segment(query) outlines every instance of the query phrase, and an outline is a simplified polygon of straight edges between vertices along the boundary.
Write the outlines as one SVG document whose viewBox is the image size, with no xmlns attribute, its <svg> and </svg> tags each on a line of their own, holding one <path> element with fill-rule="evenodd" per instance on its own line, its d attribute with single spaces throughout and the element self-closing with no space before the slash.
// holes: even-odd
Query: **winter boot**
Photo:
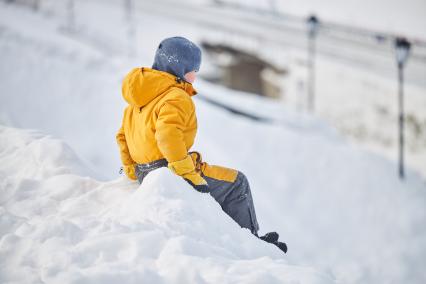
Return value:
<svg viewBox="0 0 426 284">
<path fill-rule="evenodd" d="M 258 238 L 264 240 L 264 241 L 275 245 L 281 250 L 285 253 L 286 253 L 288 249 L 286 243 L 278 241 L 279 237 L 279 234 L 276 232 L 270 232 Z"/>
<path fill-rule="evenodd" d="M 286 243 L 277 241 L 272 244 L 274 244 L 281 250 L 285 253 L 287 253 L 288 248 L 287 247 Z"/>
<path fill-rule="evenodd" d="M 279 234 L 276 232 L 270 232 L 264 235 L 259 238 L 269 243 L 272 243 L 278 241 L 279 237 Z"/>
</svg>

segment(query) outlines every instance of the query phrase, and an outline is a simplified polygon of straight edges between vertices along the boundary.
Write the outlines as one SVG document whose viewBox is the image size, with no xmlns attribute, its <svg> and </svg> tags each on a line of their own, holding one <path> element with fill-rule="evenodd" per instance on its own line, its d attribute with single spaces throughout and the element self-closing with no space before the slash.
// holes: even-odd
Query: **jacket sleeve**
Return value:
<svg viewBox="0 0 426 284">
<path fill-rule="evenodd" d="M 191 115 L 194 111 L 193 104 L 189 98 L 176 97 L 167 100 L 160 106 L 157 119 L 155 136 L 158 148 L 169 163 L 184 159 L 188 155 L 184 137 L 184 132 L 187 126 L 186 125 Z"/>
<path fill-rule="evenodd" d="M 130 165 L 135 164 L 135 161 L 131 158 L 127 144 L 126 140 L 123 126 L 122 125 L 116 135 L 116 140 L 119 147 L 120 155 L 121 160 L 123 165 L 127 166 Z"/>
</svg>

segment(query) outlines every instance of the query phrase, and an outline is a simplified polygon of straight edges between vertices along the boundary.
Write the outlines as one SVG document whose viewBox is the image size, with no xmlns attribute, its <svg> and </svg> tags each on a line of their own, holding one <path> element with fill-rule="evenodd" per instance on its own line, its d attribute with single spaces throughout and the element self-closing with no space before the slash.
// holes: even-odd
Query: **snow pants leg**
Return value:
<svg viewBox="0 0 426 284">
<path fill-rule="evenodd" d="M 257 235 L 259 228 L 257 220 L 252 196 L 248 180 L 242 172 L 232 169 L 215 165 L 210 165 L 201 160 L 201 155 L 197 152 L 190 152 L 197 170 L 207 182 L 209 186 L 209 193 L 220 205 L 223 211 L 229 215 L 234 221 L 238 223 L 241 227 L 249 229 L 253 234 Z"/>
<path fill-rule="evenodd" d="M 211 165 L 202 161 L 200 153 L 193 151 L 188 153 L 190 154 L 197 171 L 208 182 L 207 192 L 219 203 L 223 211 L 242 227 L 250 230 L 253 234 L 257 235 L 259 228 L 255 212 L 255 210 L 249 183 L 245 175 L 241 172 L 234 169 L 224 167 L 215 165 Z M 138 164 L 135 172 L 140 184 L 149 172 L 161 167 L 167 167 L 167 159 L 162 159 L 146 164 Z M 197 191 L 201 190 L 194 187 Z"/>
</svg>

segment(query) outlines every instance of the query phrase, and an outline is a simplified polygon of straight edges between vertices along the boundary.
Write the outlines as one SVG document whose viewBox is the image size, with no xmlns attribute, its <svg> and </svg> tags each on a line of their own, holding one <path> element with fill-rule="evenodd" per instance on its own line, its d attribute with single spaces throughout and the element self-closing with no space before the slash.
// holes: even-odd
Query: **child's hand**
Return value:
<svg viewBox="0 0 426 284">
<path fill-rule="evenodd" d="M 177 175 L 178 175 L 189 181 L 196 186 L 203 185 L 208 185 L 205 179 L 201 177 L 201 175 L 197 172 L 196 172 L 193 160 L 189 154 L 185 159 L 178 161 L 168 163 L 168 168 Z"/>
<path fill-rule="evenodd" d="M 132 180 L 137 180 L 137 178 L 135 172 L 135 164 L 131 164 L 133 165 L 125 165 L 124 164 L 123 169 L 127 177 Z"/>
</svg>

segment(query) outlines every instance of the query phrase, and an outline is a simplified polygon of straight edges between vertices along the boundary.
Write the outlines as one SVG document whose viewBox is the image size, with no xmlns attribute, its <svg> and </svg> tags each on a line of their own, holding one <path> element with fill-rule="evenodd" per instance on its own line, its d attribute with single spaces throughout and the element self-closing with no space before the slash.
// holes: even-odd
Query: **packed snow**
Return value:
<svg viewBox="0 0 426 284">
<path fill-rule="evenodd" d="M 185 182 L 165 168 L 153 172 L 147 177 L 142 186 L 123 177 L 107 182 L 101 182 L 87 176 L 87 169 L 74 152 L 63 142 L 35 131 L 23 130 L 0 126 L 1 179 L 0 236 L 0 282 L 5 283 L 141 283 L 244 283 L 335 283 L 331 274 L 300 265 L 291 264 L 275 246 L 260 241 L 222 212 L 219 205 L 208 195 L 199 194 Z"/>
<path fill-rule="evenodd" d="M 194 191 L 188 184 L 165 168 L 150 173 L 142 185 L 118 176 L 119 158 L 114 136 L 119 126 L 124 105 L 120 92 L 121 79 L 131 67 L 151 64 L 156 47 L 161 38 L 170 35 L 166 24 L 157 24 L 155 32 L 146 28 L 137 46 L 143 51 L 137 59 L 121 57 L 126 50 L 125 36 L 117 32 L 117 41 L 112 41 L 101 31 L 88 28 L 93 19 L 89 12 L 100 5 L 98 1 L 87 1 L 86 12 L 80 11 L 79 33 L 70 33 L 63 29 L 63 24 L 49 13 L 38 14 L 21 7 L 0 4 L 0 149 L 0 283 L 205 283 L 424 283 L 426 260 L 426 184 L 418 174 L 408 168 L 406 181 L 397 179 L 395 163 L 380 156 L 368 153 L 344 140 L 335 129 L 316 117 L 295 112 L 272 100 L 236 92 L 198 79 L 194 85 L 200 95 L 218 99 L 271 119 L 271 123 L 256 122 L 227 112 L 195 97 L 199 129 L 193 149 L 201 152 L 204 160 L 209 163 L 235 168 L 245 173 L 250 182 L 261 233 L 276 230 L 290 248 L 286 256 L 275 247 L 259 240 L 231 220 L 211 197 Z M 119 24 L 112 19 L 123 19 L 120 11 L 105 5 L 101 16 L 110 18 L 103 28 L 117 31 Z M 155 17 L 146 17 L 139 24 L 150 25 Z M 180 34 L 189 38 L 198 32 L 189 30 Z"/>
</svg>

